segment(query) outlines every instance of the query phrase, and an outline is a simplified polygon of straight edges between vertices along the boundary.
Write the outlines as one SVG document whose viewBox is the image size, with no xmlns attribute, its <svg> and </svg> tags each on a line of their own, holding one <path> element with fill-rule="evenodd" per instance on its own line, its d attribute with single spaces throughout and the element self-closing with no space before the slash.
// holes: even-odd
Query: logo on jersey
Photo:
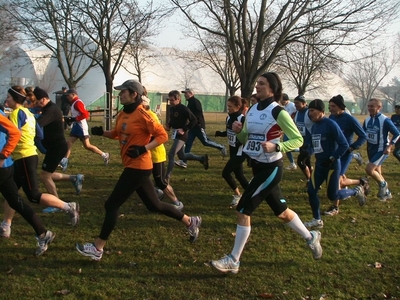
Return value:
<svg viewBox="0 0 400 300">
<path fill-rule="evenodd" d="M 126 131 L 127 125 L 127 123 L 123 122 L 125 123 L 122 123 L 121 127 L 122 131 Z"/>
<path fill-rule="evenodd" d="M 264 113 L 260 115 L 260 120 L 265 120 L 267 118 L 267 114 L 264 114 Z"/>
</svg>

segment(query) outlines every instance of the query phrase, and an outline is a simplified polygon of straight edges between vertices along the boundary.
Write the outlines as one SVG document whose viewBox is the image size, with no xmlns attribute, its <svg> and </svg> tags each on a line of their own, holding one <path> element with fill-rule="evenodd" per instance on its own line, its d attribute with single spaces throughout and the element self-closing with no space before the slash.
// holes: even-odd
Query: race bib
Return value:
<svg viewBox="0 0 400 300">
<path fill-rule="evenodd" d="M 306 136 L 306 128 L 304 124 L 296 124 L 299 131 L 303 137 Z"/>
<path fill-rule="evenodd" d="M 177 129 L 173 129 L 172 132 L 171 137 L 172 139 L 176 139 L 177 134 L 178 130 Z"/>
<path fill-rule="evenodd" d="M 248 134 L 248 139 L 244 147 L 243 151 L 251 157 L 257 157 L 261 155 L 264 151 L 261 145 L 261 143 L 265 141 L 267 137 L 263 134 Z"/>
<path fill-rule="evenodd" d="M 236 145 L 236 134 L 233 130 L 229 129 L 227 129 L 227 132 L 228 142 L 230 146 L 235 147 Z"/>
<path fill-rule="evenodd" d="M 366 131 L 367 137 L 367 139 L 368 143 L 373 144 L 378 144 L 378 134 L 373 130 L 368 130 Z"/>
<path fill-rule="evenodd" d="M 312 137 L 312 143 L 314 151 L 314 153 L 322 153 L 323 151 L 321 144 L 321 134 L 313 134 Z"/>
</svg>

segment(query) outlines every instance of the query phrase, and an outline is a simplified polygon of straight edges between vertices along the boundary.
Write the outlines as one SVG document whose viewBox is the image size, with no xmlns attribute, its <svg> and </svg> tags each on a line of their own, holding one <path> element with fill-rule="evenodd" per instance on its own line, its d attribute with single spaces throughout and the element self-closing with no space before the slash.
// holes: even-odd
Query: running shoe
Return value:
<svg viewBox="0 0 400 300">
<path fill-rule="evenodd" d="M 62 210 L 54 207 L 48 207 L 42 210 L 43 213 L 52 213 L 59 212 Z"/>
<path fill-rule="evenodd" d="M 191 217 L 191 222 L 189 226 L 187 228 L 188 233 L 189 231 L 190 236 L 189 241 L 193 243 L 194 242 L 197 240 L 199 233 L 199 229 L 201 225 L 202 219 L 200 216 L 194 216 L 196 217 Z"/>
<path fill-rule="evenodd" d="M 80 213 L 79 208 L 79 204 L 75 202 L 71 202 L 69 203 L 70 209 L 68 212 L 69 215 L 71 219 L 71 224 L 73 227 L 77 225 L 79 222 L 80 215 L 78 214 Z"/>
<path fill-rule="evenodd" d="M 321 219 L 317 219 L 313 218 L 312 220 L 308 222 L 304 222 L 305 227 L 310 228 L 314 227 L 315 228 L 323 228 L 324 224 L 322 220 Z"/>
<path fill-rule="evenodd" d="M 382 198 L 387 192 L 388 188 L 387 182 L 385 181 L 384 181 L 379 184 L 379 185 L 378 198 Z"/>
<path fill-rule="evenodd" d="M 108 165 L 110 161 L 110 153 L 104 153 L 103 160 L 105 165 Z"/>
<path fill-rule="evenodd" d="M 392 199 L 392 195 L 390 191 L 388 189 L 386 193 L 386 194 L 379 198 L 379 199 L 381 202 L 385 202 L 387 200 Z"/>
<path fill-rule="evenodd" d="M 234 207 L 235 205 L 236 207 L 241 198 L 241 195 L 233 195 L 233 198 L 230 204 L 230 206 Z"/>
<path fill-rule="evenodd" d="M 52 232 L 48 230 L 45 234 L 44 237 L 37 236 L 36 238 L 37 242 L 37 248 L 35 252 L 35 255 L 38 256 L 42 255 L 48 249 L 48 245 L 53 241 L 56 235 Z"/>
<path fill-rule="evenodd" d="M 364 206 L 366 203 L 366 198 L 364 193 L 364 189 L 363 186 L 359 185 L 352 189 L 357 193 L 355 195 L 357 199 L 360 206 Z"/>
<path fill-rule="evenodd" d="M 64 173 L 66 171 L 68 167 L 69 159 L 64 157 L 60 162 L 59 165 L 61 168 Z"/>
<path fill-rule="evenodd" d="M 76 248 L 79 253 L 84 256 L 89 257 L 93 260 L 98 261 L 100 261 L 102 257 L 103 253 L 103 250 L 99 250 L 95 247 L 94 243 L 90 243 L 80 244 L 76 243 Z"/>
<path fill-rule="evenodd" d="M 235 274 L 237 274 L 239 270 L 240 264 L 240 262 L 235 262 L 233 258 L 230 253 L 230 255 L 226 255 L 222 258 L 219 260 L 215 260 L 211 261 L 211 266 L 212 266 L 219 271 L 223 273 L 227 273 L 229 272 Z"/>
<path fill-rule="evenodd" d="M 227 155 L 227 151 L 225 146 L 222 146 L 224 147 L 220 149 L 221 155 L 224 157 L 228 156 Z"/>
<path fill-rule="evenodd" d="M 161 189 L 155 188 L 156 193 L 158 198 L 160 201 L 164 198 L 165 194 L 164 193 Z"/>
<path fill-rule="evenodd" d="M 83 174 L 78 174 L 76 175 L 76 179 L 73 183 L 74 186 L 76 190 L 76 194 L 79 195 L 82 189 L 83 184 L 84 176 Z"/>
<path fill-rule="evenodd" d="M 187 168 L 187 164 L 183 161 L 181 160 L 178 160 L 174 161 L 174 164 L 179 167 L 182 168 L 186 169 Z"/>
<path fill-rule="evenodd" d="M 287 167 L 284 169 L 289 170 L 296 170 L 297 168 L 297 167 L 296 163 L 292 163 Z"/>
<path fill-rule="evenodd" d="M 313 256 L 314 259 L 317 260 L 321 258 L 322 256 L 323 251 L 321 245 L 320 246 L 321 235 L 320 231 L 310 231 L 312 238 L 311 240 L 307 242 L 308 247 L 311 249 Z"/>
<path fill-rule="evenodd" d="M 362 166 L 363 162 L 363 159 L 361 153 L 357 152 L 358 153 L 352 153 L 354 159 L 355 159 L 359 166 Z"/>
<path fill-rule="evenodd" d="M 171 203 L 175 208 L 181 211 L 184 207 L 183 203 L 179 201 L 177 201 L 172 203 Z"/>
<path fill-rule="evenodd" d="M 360 179 L 360 185 L 363 186 L 365 196 L 368 196 L 370 192 L 370 189 L 368 177 L 363 177 L 361 178 Z"/>
<path fill-rule="evenodd" d="M 338 206 L 334 205 L 330 206 L 324 213 L 324 215 L 333 216 L 338 214 L 339 213 L 339 209 Z"/>
<path fill-rule="evenodd" d="M 204 168 L 206 171 L 209 167 L 209 158 L 207 154 L 205 154 L 202 158 L 203 159 L 199 162 L 204 166 Z"/>
<path fill-rule="evenodd" d="M 2 226 L 1 224 L 0 229 L 0 236 L 5 238 L 9 238 L 11 233 L 11 226 Z"/>
</svg>

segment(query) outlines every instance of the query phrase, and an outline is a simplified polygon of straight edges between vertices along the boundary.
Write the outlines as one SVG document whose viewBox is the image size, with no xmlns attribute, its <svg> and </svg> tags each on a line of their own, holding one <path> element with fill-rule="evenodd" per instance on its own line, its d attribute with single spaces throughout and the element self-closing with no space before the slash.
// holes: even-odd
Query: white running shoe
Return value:
<svg viewBox="0 0 400 300">
<path fill-rule="evenodd" d="M 48 249 L 48 245 L 53 241 L 56 235 L 52 232 L 48 230 L 45 234 L 45 236 L 43 237 L 36 237 L 37 241 L 37 248 L 35 252 L 35 255 L 38 256 L 42 255 Z"/>
<path fill-rule="evenodd" d="M 219 271 L 223 273 L 227 273 L 230 272 L 234 274 L 237 274 L 239 270 L 240 264 L 240 262 L 234 262 L 234 260 L 231 255 L 227 255 L 225 256 L 219 260 L 215 260 L 211 261 L 211 266 L 212 266 Z"/>
<path fill-rule="evenodd" d="M 321 219 L 317 219 L 313 218 L 312 220 L 308 222 L 304 222 L 305 227 L 310 228 L 314 227 L 315 228 L 323 228 L 324 224 L 322 220 Z"/>
<path fill-rule="evenodd" d="M 233 195 L 233 198 L 230 204 L 230 206 L 234 207 L 235 205 L 236 207 L 241 198 L 241 195 Z"/>
<path fill-rule="evenodd" d="M 289 170 L 296 170 L 297 168 L 297 167 L 296 163 L 292 163 L 287 167 L 284 169 Z"/>
<path fill-rule="evenodd" d="M 174 160 L 175 165 L 182 168 L 186 169 L 187 167 L 187 165 L 184 161 L 180 160 L 176 160 L 175 162 Z"/>
<path fill-rule="evenodd" d="M 76 248 L 78 252 L 84 256 L 90 257 L 92 260 L 99 261 L 101 260 L 103 254 L 103 250 L 99 250 L 95 247 L 94 243 L 90 243 L 80 244 L 76 243 Z"/>
<path fill-rule="evenodd" d="M 316 260 L 321 258 L 322 257 L 322 253 L 323 251 L 321 245 L 320 246 L 321 235 L 320 231 L 310 231 L 312 238 L 311 240 L 307 242 L 308 247 L 311 249 L 313 256 L 314 259 Z"/>
<path fill-rule="evenodd" d="M 104 164 L 107 165 L 109 164 L 110 160 L 110 154 L 109 153 L 105 153 L 103 157 Z"/>
<path fill-rule="evenodd" d="M 69 159 L 64 157 L 60 162 L 59 165 L 61 168 L 63 173 L 64 172 L 66 171 L 68 167 Z"/>
</svg>

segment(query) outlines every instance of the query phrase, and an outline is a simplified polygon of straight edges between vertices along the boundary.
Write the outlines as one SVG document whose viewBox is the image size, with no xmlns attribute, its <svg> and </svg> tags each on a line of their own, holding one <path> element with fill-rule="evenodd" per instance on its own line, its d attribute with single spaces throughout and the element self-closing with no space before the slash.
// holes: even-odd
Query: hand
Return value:
<svg viewBox="0 0 400 300">
<path fill-rule="evenodd" d="M 329 158 L 325 160 L 321 165 L 326 168 L 332 169 L 333 167 L 334 160 L 332 160 Z"/>
<path fill-rule="evenodd" d="M 215 137 L 221 137 L 222 135 L 222 131 L 215 131 Z"/>
<path fill-rule="evenodd" d="M 101 126 L 94 126 L 96 127 L 92 127 L 91 130 L 91 134 L 94 135 L 103 136 L 104 132 L 103 127 Z"/>
<path fill-rule="evenodd" d="M 232 130 L 236 132 L 237 133 L 238 133 L 242 130 L 243 124 L 241 122 L 237 121 L 235 121 L 232 125 Z"/>
<path fill-rule="evenodd" d="M 276 144 L 268 141 L 264 142 L 261 142 L 261 147 L 263 148 L 264 152 L 269 153 L 276 152 L 276 148 L 277 148 Z"/>
<path fill-rule="evenodd" d="M 178 128 L 180 129 L 177 129 L 177 133 L 180 135 L 184 135 L 185 133 L 183 129 L 182 128 Z"/>
<path fill-rule="evenodd" d="M 136 158 L 143 154 L 147 152 L 147 150 L 145 146 L 131 145 L 133 146 L 129 146 L 128 150 L 126 152 L 127 155 L 132 158 Z"/>
</svg>

